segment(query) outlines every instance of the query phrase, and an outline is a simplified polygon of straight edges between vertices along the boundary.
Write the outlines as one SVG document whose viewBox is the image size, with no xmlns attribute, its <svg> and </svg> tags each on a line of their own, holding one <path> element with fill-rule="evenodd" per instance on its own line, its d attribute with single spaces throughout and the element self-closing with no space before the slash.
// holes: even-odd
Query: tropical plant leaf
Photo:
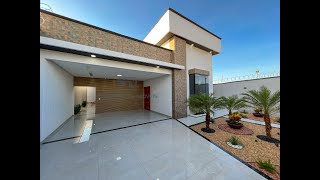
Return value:
<svg viewBox="0 0 320 180">
<path fill-rule="evenodd" d="M 232 96 L 226 97 L 221 97 L 222 102 L 222 106 L 226 109 L 232 114 L 232 111 L 235 110 L 239 110 L 241 108 L 247 107 L 246 102 L 245 104 L 245 99 L 243 98 L 238 98 L 237 94 Z"/>
</svg>

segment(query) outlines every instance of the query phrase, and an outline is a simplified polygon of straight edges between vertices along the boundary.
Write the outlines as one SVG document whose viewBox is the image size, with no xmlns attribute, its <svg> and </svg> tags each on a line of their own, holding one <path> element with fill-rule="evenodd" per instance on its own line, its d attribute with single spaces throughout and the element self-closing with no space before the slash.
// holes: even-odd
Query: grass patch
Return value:
<svg viewBox="0 0 320 180">
<path fill-rule="evenodd" d="M 233 136 L 226 141 L 229 142 L 233 145 L 239 145 L 243 146 L 242 142 L 237 138 L 237 137 Z"/>
<path fill-rule="evenodd" d="M 243 113 L 240 113 L 241 118 L 247 118 L 247 115 Z"/>
<path fill-rule="evenodd" d="M 275 119 L 274 121 L 280 123 L 280 117 L 276 118 Z"/>
<path fill-rule="evenodd" d="M 260 168 L 265 170 L 273 174 L 276 172 L 276 168 L 275 167 L 270 161 L 271 160 L 265 161 L 260 160 L 256 161 L 257 164 Z"/>
</svg>

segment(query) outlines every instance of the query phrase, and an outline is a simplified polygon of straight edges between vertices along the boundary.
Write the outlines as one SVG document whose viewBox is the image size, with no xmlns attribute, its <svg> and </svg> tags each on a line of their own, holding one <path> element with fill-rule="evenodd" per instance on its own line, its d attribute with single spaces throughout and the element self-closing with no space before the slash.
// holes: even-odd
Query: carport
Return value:
<svg viewBox="0 0 320 180">
<path fill-rule="evenodd" d="M 40 49 L 41 81 L 40 85 L 41 123 L 41 141 L 45 143 L 60 140 L 78 137 L 83 133 L 86 120 L 93 120 L 92 133 L 131 126 L 143 123 L 165 119 L 172 116 L 172 69 L 181 68 L 185 68 L 179 65 L 135 56 L 67 42 L 62 43 L 57 40 L 41 37 L 44 49 Z M 94 87 L 96 91 L 95 96 L 95 107 L 87 112 L 82 111 L 79 115 L 74 115 L 73 110 L 75 103 L 75 87 L 79 86 Z"/>
</svg>

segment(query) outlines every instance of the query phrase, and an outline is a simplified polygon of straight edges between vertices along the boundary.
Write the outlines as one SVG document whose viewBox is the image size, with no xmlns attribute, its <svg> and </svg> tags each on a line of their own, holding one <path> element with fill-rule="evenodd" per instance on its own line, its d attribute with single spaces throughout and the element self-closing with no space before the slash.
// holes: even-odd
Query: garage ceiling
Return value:
<svg viewBox="0 0 320 180">
<path fill-rule="evenodd" d="M 50 60 L 52 61 L 65 70 L 74 76 L 79 77 L 91 77 L 90 74 L 91 72 L 93 78 L 102 78 L 113 79 L 134 80 L 138 80 L 142 81 L 150 79 L 159 77 L 164 75 L 166 74 L 151 72 L 139 71 L 135 70 L 131 70 L 119 68 L 102 66 L 84 64 L 80 63 L 63 61 L 55 60 Z M 120 77 L 116 75 L 123 75 Z"/>
</svg>

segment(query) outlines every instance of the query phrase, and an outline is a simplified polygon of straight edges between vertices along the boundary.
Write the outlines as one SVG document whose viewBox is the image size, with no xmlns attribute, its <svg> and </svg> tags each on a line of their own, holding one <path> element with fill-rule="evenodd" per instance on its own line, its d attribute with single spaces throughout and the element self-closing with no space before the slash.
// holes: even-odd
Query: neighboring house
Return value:
<svg viewBox="0 0 320 180">
<path fill-rule="evenodd" d="M 186 117 L 190 113 L 186 101 L 190 95 L 199 92 L 212 93 L 212 56 L 219 53 L 221 48 L 221 38 L 215 35 L 172 9 L 168 9 L 143 41 L 132 38 L 46 11 L 40 10 L 43 21 L 40 27 L 40 93 L 41 141 L 72 116 L 75 99 L 74 94 L 75 86 L 91 86 L 96 88 L 96 113 L 115 111 L 126 111 L 138 109 L 146 109 L 167 115 L 174 118 Z"/>
</svg>

